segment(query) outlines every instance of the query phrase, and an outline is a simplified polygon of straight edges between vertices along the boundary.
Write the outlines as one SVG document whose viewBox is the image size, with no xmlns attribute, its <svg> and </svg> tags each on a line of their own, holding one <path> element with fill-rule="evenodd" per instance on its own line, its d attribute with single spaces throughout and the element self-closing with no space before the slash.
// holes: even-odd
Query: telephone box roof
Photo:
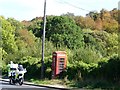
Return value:
<svg viewBox="0 0 120 90">
<path fill-rule="evenodd" d="M 52 53 L 62 54 L 66 54 L 66 52 L 64 51 L 56 51 Z"/>
</svg>

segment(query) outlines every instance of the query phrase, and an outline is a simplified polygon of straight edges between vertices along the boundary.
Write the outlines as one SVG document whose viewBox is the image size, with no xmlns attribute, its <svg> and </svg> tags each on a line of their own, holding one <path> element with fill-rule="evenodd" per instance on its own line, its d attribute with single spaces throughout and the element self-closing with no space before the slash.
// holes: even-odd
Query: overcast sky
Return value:
<svg viewBox="0 0 120 90">
<path fill-rule="evenodd" d="M 49 15 L 60 15 L 64 13 L 64 14 L 68 12 L 73 13 L 76 15 L 80 15 L 85 16 L 88 12 L 89 14 L 88 10 L 89 11 L 97 10 L 98 12 L 103 8 L 108 10 L 112 10 L 114 8 L 118 8 L 118 4 L 119 0 L 47 0 L 47 7 L 46 14 Z M 21 21 L 24 20 L 30 20 L 36 17 L 43 16 L 44 4 L 44 0 L 0 0 L 0 15 L 2 15 L 6 17 L 6 18 L 8 17 L 12 17 L 16 19 Z M 84 9 L 86 10 L 81 10 Z"/>
</svg>

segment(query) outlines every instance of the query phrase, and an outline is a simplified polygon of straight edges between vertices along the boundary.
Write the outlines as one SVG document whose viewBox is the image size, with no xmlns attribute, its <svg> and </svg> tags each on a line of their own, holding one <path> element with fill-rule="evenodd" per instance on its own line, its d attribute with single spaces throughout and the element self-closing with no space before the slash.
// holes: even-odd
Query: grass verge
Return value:
<svg viewBox="0 0 120 90">
<path fill-rule="evenodd" d="M 81 88 L 89 90 L 87 89 L 94 89 L 99 90 L 108 89 L 112 90 L 110 89 L 115 90 L 120 90 L 120 85 L 115 83 L 104 81 L 106 80 L 91 80 L 77 81 L 73 80 L 69 81 L 71 80 L 58 79 L 54 79 L 50 80 L 46 79 L 42 80 L 34 79 L 30 79 L 30 82 L 32 82 L 36 84 L 43 85 L 44 85 L 59 86 L 65 88 L 63 87 L 71 89 L 77 89 Z"/>
</svg>

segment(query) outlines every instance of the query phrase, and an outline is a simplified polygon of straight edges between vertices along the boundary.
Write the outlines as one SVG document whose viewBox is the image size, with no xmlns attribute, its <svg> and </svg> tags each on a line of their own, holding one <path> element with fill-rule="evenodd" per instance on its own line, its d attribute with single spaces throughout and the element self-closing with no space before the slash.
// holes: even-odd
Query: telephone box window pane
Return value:
<svg viewBox="0 0 120 90">
<path fill-rule="evenodd" d="M 64 58 L 59 58 L 60 61 L 64 61 L 66 59 Z"/>
<path fill-rule="evenodd" d="M 64 69 L 64 64 L 65 58 L 59 58 L 59 73 L 63 71 Z"/>
</svg>

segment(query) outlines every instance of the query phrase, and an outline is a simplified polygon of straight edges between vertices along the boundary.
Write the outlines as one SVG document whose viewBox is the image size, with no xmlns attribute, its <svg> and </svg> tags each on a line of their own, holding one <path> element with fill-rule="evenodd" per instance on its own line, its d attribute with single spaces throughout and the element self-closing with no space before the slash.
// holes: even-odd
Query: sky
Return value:
<svg viewBox="0 0 120 90">
<path fill-rule="evenodd" d="M 47 3 L 46 8 L 46 14 L 49 15 L 57 15 L 66 14 L 67 12 L 74 13 L 74 15 L 79 15 L 84 16 L 88 13 L 90 12 L 88 11 L 94 11 L 94 10 L 99 12 L 102 8 L 106 9 L 107 10 L 112 10 L 114 8 L 118 8 L 118 4 L 119 0 L 46 0 Z M 11 17 L 21 21 L 24 20 L 30 20 L 36 17 L 43 16 L 44 6 L 44 0 L 0 0 L 0 15 L 4 16 L 6 18 Z"/>
</svg>

